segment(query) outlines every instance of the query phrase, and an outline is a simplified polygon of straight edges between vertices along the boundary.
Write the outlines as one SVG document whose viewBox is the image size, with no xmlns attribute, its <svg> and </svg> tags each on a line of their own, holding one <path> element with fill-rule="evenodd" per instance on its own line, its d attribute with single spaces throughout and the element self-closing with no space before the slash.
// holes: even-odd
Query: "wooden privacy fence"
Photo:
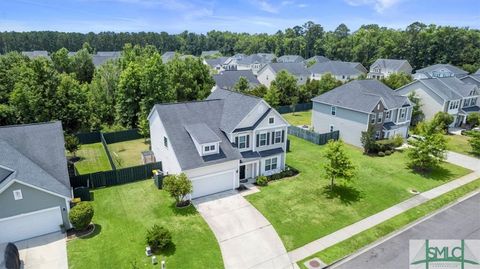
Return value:
<svg viewBox="0 0 480 269">
<path fill-rule="evenodd" d="M 157 162 L 138 166 L 131 167 L 108 171 L 98 172 L 89 174 L 81 175 L 70 177 L 70 183 L 73 188 L 82 187 L 95 188 L 118 185 L 147 179 L 153 177 L 153 170 L 162 170 L 162 166 L 161 162 Z"/>
<path fill-rule="evenodd" d="M 308 103 L 304 103 L 298 104 L 295 106 L 295 112 L 306 111 L 311 110 L 312 108 L 312 102 Z M 290 113 L 293 112 L 292 107 L 292 106 L 287 105 L 285 106 L 281 106 L 276 109 L 280 114 Z"/>
<path fill-rule="evenodd" d="M 108 132 L 104 133 L 100 132 L 78 133 L 76 136 L 81 144 L 87 144 L 103 142 L 101 136 L 103 135 L 105 142 L 109 144 L 126 141 L 142 138 L 142 136 L 138 133 L 138 129 L 131 129 L 129 130 L 120 131 L 114 132 Z"/>
<path fill-rule="evenodd" d="M 339 139 L 339 130 L 328 133 L 319 134 L 305 129 L 294 126 L 289 126 L 288 129 L 288 134 L 298 137 L 311 142 L 319 145 L 323 145 L 327 143 L 330 139 L 337 140 Z"/>
</svg>

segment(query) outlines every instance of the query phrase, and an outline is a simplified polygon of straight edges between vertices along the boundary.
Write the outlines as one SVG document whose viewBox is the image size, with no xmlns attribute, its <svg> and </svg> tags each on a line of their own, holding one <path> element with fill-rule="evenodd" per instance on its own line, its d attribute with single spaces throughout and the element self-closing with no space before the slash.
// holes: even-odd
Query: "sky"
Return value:
<svg viewBox="0 0 480 269">
<path fill-rule="evenodd" d="M 135 32 L 142 31 L 177 33 L 184 31 L 203 33 L 214 30 L 255 33 L 272 33 L 310 21 L 321 24 L 326 30 L 333 30 L 341 23 L 345 23 L 352 31 L 364 24 L 377 24 L 395 29 L 404 28 L 413 22 L 418 21 L 428 24 L 459 26 L 480 29 L 480 0 L 153 0 L 0 0 L 0 31 L 31 31 L 50 30 L 82 33 L 108 31 L 120 32 L 125 31 Z"/>
</svg>

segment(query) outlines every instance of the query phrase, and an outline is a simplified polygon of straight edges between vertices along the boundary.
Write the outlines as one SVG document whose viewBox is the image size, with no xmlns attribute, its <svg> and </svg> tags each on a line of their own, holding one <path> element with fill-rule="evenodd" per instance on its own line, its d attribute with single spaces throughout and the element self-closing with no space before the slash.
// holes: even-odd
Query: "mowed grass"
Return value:
<svg viewBox="0 0 480 269">
<path fill-rule="evenodd" d="M 81 145 L 80 150 L 78 150 L 76 154 L 80 161 L 75 162 L 75 166 L 79 174 L 85 174 L 97 172 L 102 171 L 112 170 L 105 151 L 101 143 L 95 143 L 91 144 L 85 144 Z"/>
<path fill-rule="evenodd" d="M 108 145 L 110 153 L 114 162 L 115 166 L 118 168 L 122 168 L 135 166 L 142 165 L 141 152 L 149 150 L 149 144 L 144 142 L 146 141 L 143 138 L 139 139 L 121 142 L 110 144 Z"/>
<path fill-rule="evenodd" d="M 287 164 L 300 170 L 300 174 L 293 178 L 281 180 L 261 189 L 261 192 L 246 197 L 273 225 L 288 250 L 292 250 L 358 221 L 411 197 L 409 190 L 414 189 L 422 192 L 467 174 L 469 170 L 446 163 L 436 170 L 426 175 L 416 174 L 406 167 L 407 158 L 406 153 L 397 152 L 389 156 L 383 157 L 371 157 L 363 155 L 360 149 L 347 145 L 347 152 L 358 169 L 358 176 L 346 185 L 338 179 L 334 191 L 330 193 L 329 180 L 325 178 L 322 166 L 325 161 L 324 154 L 325 146 L 319 146 L 289 135 L 291 142 L 291 152 L 287 154 Z"/>
<path fill-rule="evenodd" d="M 165 258 L 167 268 L 224 268 L 220 250 L 216 240 L 212 232 L 193 206 L 186 209 L 176 209 L 173 200 L 165 191 L 157 189 L 152 180 L 146 180 L 140 182 L 94 190 L 94 199 L 93 204 L 95 211 L 93 221 L 97 226 L 97 232 L 86 238 L 69 241 L 67 245 L 69 267 L 73 269 L 108 268 L 160 268 L 158 264 L 154 266 L 151 263 L 151 258 L 145 256 L 145 236 L 146 230 L 155 224 L 168 228 L 172 233 L 173 246 L 165 252 L 156 254 L 159 261 Z"/>
<path fill-rule="evenodd" d="M 478 157 L 472 151 L 472 149 L 468 141 L 470 138 L 469 136 L 461 135 L 445 135 L 445 137 L 447 141 L 447 148 L 448 150 L 463 154 L 474 156 L 474 157 Z"/>
<path fill-rule="evenodd" d="M 423 204 L 413 208 L 388 220 L 350 238 L 311 256 L 299 262 L 298 265 L 302 268 L 306 268 L 303 263 L 315 257 L 319 258 L 323 261 L 329 264 L 348 255 L 373 242 L 421 218 L 426 216 L 435 211 L 480 188 L 480 179 L 476 180 L 429 201 Z"/>
<path fill-rule="evenodd" d="M 307 110 L 309 111 L 303 111 L 299 112 L 282 114 L 282 115 L 290 124 L 294 126 L 298 126 L 301 125 L 301 126 L 306 125 L 310 126 L 311 124 L 311 120 L 312 110 Z"/>
</svg>

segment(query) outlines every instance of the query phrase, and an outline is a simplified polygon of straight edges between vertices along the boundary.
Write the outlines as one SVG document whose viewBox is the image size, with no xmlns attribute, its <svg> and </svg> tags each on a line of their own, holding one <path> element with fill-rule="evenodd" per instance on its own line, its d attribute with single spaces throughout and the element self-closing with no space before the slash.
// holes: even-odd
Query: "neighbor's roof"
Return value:
<svg viewBox="0 0 480 269">
<path fill-rule="evenodd" d="M 217 57 L 219 58 L 210 59 L 206 59 L 205 61 L 210 67 L 214 68 L 215 66 L 224 64 L 229 58 L 227 57 Z"/>
<path fill-rule="evenodd" d="M 277 62 L 282 63 L 299 63 L 304 61 L 305 59 L 302 57 L 298 55 L 283 55 L 277 59 Z"/>
<path fill-rule="evenodd" d="M 456 77 L 445 77 L 443 78 L 437 78 L 423 79 L 413 82 L 416 83 L 422 83 L 445 100 L 452 100 L 459 99 L 469 96 L 472 90 L 477 88 L 477 86 L 473 84 L 469 84 L 465 83 Z"/>
<path fill-rule="evenodd" d="M 202 51 L 201 55 L 202 57 L 216 55 L 216 54 L 220 54 L 220 51 L 216 50 L 212 50 L 210 51 Z"/>
<path fill-rule="evenodd" d="M 480 67 L 474 74 L 476 75 L 480 75 Z"/>
<path fill-rule="evenodd" d="M 31 124 L 0 127 L 0 165 L 14 171 L 16 179 L 41 188 L 60 194 L 64 196 L 71 197 L 69 178 L 67 168 L 67 162 L 65 154 L 64 140 L 62 127 L 60 122 L 50 122 L 52 123 Z M 10 181 L 10 176 L 3 184 Z"/>
<path fill-rule="evenodd" d="M 241 77 L 245 77 L 249 82 L 249 83 L 253 85 L 257 85 L 260 84 L 260 83 L 251 70 L 240 70 L 236 71 L 225 71 L 213 76 L 217 86 L 221 88 L 223 88 L 232 89 Z"/>
<path fill-rule="evenodd" d="M 402 66 L 402 65 L 407 64 L 411 67 L 407 60 L 391 59 L 377 59 L 371 66 L 371 67 L 379 65 L 378 66 L 383 69 L 399 70 Z"/>
<path fill-rule="evenodd" d="M 272 61 L 275 57 L 273 54 L 263 53 L 259 53 L 255 54 L 249 55 L 237 60 L 237 63 L 240 64 L 245 65 L 249 65 L 254 63 L 258 63 L 263 64 L 271 63 Z"/>
<path fill-rule="evenodd" d="M 21 54 L 30 58 L 31 59 L 38 57 L 45 57 L 49 58 L 49 53 L 46 51 L 34 50 L 36 51 L 22 51 Z"/>
<path fill-rule="evenodd" d="M 219 99 L 224 100 L 224 105 L 222 113 L 221 111 L 222 117 L 220 127 L 223 131 L 227 133 L 231 133 L 240 122 L 240 121 L 244 119 L 250 111 L 262 101 L 262 99 L 257 97 L 251 96 L 228 90 L 222 89 L 215 89 L 207 98 L 207 100 Z"/>
<path fill-rule="evenodd" d="M 97 51 L 96 55 L 101 56 L 116 57 L 116 58 L 121 57 L 122 52 L 120 51 Z"/>
<path fill-rule="evenodd" d="M 377 80 L 355 80 L 350 82 L 312 99 L 313 101 L 346 108 L 369 113 L 373 110 L 380 100 L 382 100 L 387 108 L 390 109 L 401 107 L 406 103 L 410 104 L 407 97 L 398 95 L 389 87 Z"/>
<path fill-rule="evenodd" d="M 318 62 L 309 68 L 312 73 L 319 74 L 331 73 L 333 75 L 337 76 L 341 75 L 350 76 L 355 76 L 360 75 L 365 73 L 355 67 L 360 63 L 349 62 L 335 61 L 328 61 L 326 62 Z"/>
<path fill-rule="evenodd" d="M 174 51 L 168 51 L 163 54 L 162 53 L 161 59 L 162 57 L 162 62 L 165 63 L 169 61 L 174 58 L 176 52 Z"/>
<path fill-rule="evenodd" d="M 263 68 L 267 68 L 269 66 L 273 69 L 276 74 L 282 70 L 286 70 L 291 74 L 295 76 L 307 75 L 307 76 L 311 74 L 311 72 L 307 69 L 303 63 L 271 63 L 266 66 Z"/>
<path fill-rule="evenodd" d="M 241 159 L 240 153 L 232 145 L 221 129 L 222 116 L 224 111 L 225 100 L 216 100 L 210 100 L 184 103 L 162 104 L 158 104 L 154 106 L 154 113 L 156 112 L 160 118 L 170 140 L 171 147 L 174 150 L 180 166 L 184 170 L 192 169 L 233 160 Z M 200 123 L 206 125 L 220 140 L 220 154 L 201 156 L 198 153 L 194 143 L 185 127 Z"/>
<path fill-rule="evenodd" d="M 13 173 L 13 170 L 8 169 L 1 167 L 0 168 L 0 184 L 8 177 Z"/>
<path fill-rule="evenodd" d="M 309 62 L 314 61 L 316 63 L 318 63 L 330 61 L 331 60 L 324 56 L 314 56 L 306 60 L 306 62 Z"/>
<path fill-rule="evenodd" d="M 469 73 L 466 71 L 461 69 L 461 68 L 448 64 L 436 64 L 417 70 L 416 73 L 422 73 L 424 74 L 432 72 L 438 69 L 446 69 L 448 70 L 457 76 L 463 75 L 467 75 Z"/>
<path fill-rule="evenodd" d="M 466 83 L 474 84 L 480 87 L 480 74 L 473 74 L 461 78 L 459 79 Z"/>
<path fill-rule="evenodd" d="M 212 143 L 221 142 L 221 140 L 218 136 L 218 135 L 213 132 L 213 130 L 208 127 L 209 126 L 202 122 L 200 123 L 187 124 L 185 125 L 185 129 L 190 135 L 190 136 L 194 139 L 200 144 Z"/>
</svg>

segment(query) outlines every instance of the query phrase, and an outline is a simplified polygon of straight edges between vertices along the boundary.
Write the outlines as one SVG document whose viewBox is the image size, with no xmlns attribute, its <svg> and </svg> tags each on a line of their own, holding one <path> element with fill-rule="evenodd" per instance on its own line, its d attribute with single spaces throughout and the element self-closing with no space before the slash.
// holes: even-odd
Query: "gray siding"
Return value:
<svg viewBox="0 0 480 269">
<path fill-rule="evenodd" d="M 363 124 L 367 124 L 368 114 L 361 112 L 356 111 L 347 109 L 340 107 L 336 107 L 336 117 L 343 119 L 345 119 L 359 123 Z M 319 112 L 326 114 L 331 114 L 331 105 L 328 105 L 320 103 L 314 102 L 313 105 L 313 110 Z"/>
<path fill-rule="evenodd" d="M 0 219 L 17 215 L 45 209 L 58 206 L 62 209 L 62 215 L 65 227 L 69 228 L 71 224 L 69 224 L 65 198 L 53 195 L 19 183 L 15 182 L 0 194 Z M 23 199 L 19 200 L 14 200 L 13 191 L 19 189 L 22 191 Z"/>
</svg>

